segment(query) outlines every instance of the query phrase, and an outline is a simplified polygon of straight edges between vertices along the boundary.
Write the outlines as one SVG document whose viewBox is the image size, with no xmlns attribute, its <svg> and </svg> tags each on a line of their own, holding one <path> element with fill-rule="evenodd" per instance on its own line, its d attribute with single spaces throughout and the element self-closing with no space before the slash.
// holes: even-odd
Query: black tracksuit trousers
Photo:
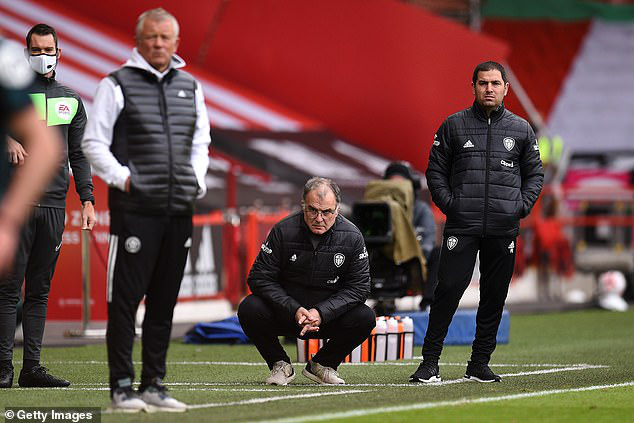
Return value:
<svg viewBox="0 0 634 423">
<path fill-rule="evenodd" d="M 292 363 L 279 341 L 278 336 L 298 337 L 301 328 L 295 323 L 294 317 L 280 311 L 256 295 L 249 295 L 241 303 L 238 310 L 238 318 L 245 333 L 255 345 L 261 355 L 271 370 L 275 362 L 284 361 Z M 314 361 L 324 366 L 336 369 L 345 358 L 349 354 L 368 337 L 375 326 L 376 319 L 373 310 L 364 304 L 359 304 L 348 311 L 340 317 L 320 326 L 320 330 L 316 332 L 309 332 L 301 339 L 316 338 L 329 340 L 313 357 Z"/>
<path fill-rule="evenodd" d="M 149 216 L 131 213 L 111 212 L 111 219 L 107 279 L 108 320 L 106 336 L 109 368 L 109 378 L 111 390 L 119 386 L 128 386 L 134 379 L 132 352 L 135 333 L 135 316 L 140 301 L 145 297 L 145 313 L 142 329 L 142 363 L 141 383 L 149 384 L 153 378 L 164 378 L 166 371 L 166 356 L 170 340 L 173 313 L 180 287 L 192 235 L 192 216 Z"/>
<path fill-rule="evenodd" d="M 22 320 L 24 339 L 23 360 L 39 361 L 46 317 L 51 280 L 55 269 L 61 247 L 65 216 L 65 210 L 60 208 L 46 207 L 35 207 L 30 217 L 23 227 L 13 269 L 0 283 L 0 360 L 12 360 L 16 325 L 16 307 L 20 297 L 20 291 L 25 281 L 25 294 Z"/>
<path fill-rule="evenodd" d="M 437 363 L 440 357 L 445 337 L 460 300 L 471 280 L 477 254 L 479 250 L 480 270 L 480 299 L 476 319 L 476 334 L 472 347 L 471 362 L 487 364 L 496 346 L 496 337 L 513 271 L 515 258 L 515 238 L 487 238 L 468 236 L 444 236 L 438 275 L 438 284 L 431 307 L 428 326 L 422 350 L 423 360 Z"/>
</svg>

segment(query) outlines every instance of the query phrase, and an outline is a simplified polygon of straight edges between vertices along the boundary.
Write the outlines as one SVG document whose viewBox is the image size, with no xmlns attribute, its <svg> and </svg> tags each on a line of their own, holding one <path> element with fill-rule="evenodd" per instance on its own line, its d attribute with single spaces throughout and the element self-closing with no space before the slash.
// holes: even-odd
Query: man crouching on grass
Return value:
<svg viewBox="0 0 634 423">
<path fill-rule="evenodd" d="M 305 338 L 329 339 L 302 371 L 304 376 L 318 384 L 344 384 L 336 370 L 345 357 L 368 337 L 375 324 L 375 313 L 364 303 L 370 291 L 369 261 L 362 234 L 350 221 L 339 215 L 340 191 L 335 182 L 327 178 L 313 177 L 304 186 L 301 211 L 293 213 L 276 224 L 270 232 L 249 273 L 248 284 L 252 292 L 239 306 L 238 315 L 243 330 L 255 345 L 272 372 L 265 382 L 272 385 L 287 385 L 296 377 L 291 361 L 277 338 L 281 335 Z"/>
</svg>

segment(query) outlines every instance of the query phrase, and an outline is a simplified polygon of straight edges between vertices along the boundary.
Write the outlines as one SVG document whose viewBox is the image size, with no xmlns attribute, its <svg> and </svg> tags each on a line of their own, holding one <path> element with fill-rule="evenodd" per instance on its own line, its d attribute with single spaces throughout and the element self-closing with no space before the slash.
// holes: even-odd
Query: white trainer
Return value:
<svg viewBox="0 0 634 423">
<path fill-rule="evenodd" d="M 340 378 L 338 372 L 332 368 L 320 365 L 321 364 L 311 361 L 309 361 L 306 366 L 302 371 L 302 374 L 309 379 L 319 384 L 332 385 L 345 384 L 344 380 Z"/>
<path fill-rule="evenodd" d="M 134 413 L 142 411 L 148 411 L 148 405 L 133 391 L 131 387 L 126 388 L 116 388 L 113 393 L 111 405 L 112 410 L 117 412 Z"/>
<path fill-rule="evenodd" d="M 270 385 L 276 385 L 285 386 L 291 382 L 296 376 L 294 369 L 292 365 L 284 361 L 277 361 L 274 365 L 271 371 L 271 375 L 266 379 L 266 383 Z"/>
<path fill-rule="evenodd" d="M 148 411 L 152 412 L 155 411 L 178 412 L 183 412 L 187 410 L 187 405 L 184 403 L 173 398 L 167 393 L 167 389 L 161 384 L 152 384 L 145 389 L 140 395 L 141 399 L 148 405 Z"/>
</svg>

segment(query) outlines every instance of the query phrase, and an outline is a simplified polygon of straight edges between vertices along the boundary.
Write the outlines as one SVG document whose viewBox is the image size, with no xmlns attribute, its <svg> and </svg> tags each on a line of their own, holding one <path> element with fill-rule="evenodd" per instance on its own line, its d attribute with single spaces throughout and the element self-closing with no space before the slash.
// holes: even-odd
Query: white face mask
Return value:
<svg viewBox="0 0 634 423">
<path fill-rule="evenodd" d="M 57 64 L 57 54 L 52 55 L 42 54 L 37 55 L 29 55 L 29 63 L 32 69 L 39 74 L 44 75 L 54 70 Z"/>
</svg>

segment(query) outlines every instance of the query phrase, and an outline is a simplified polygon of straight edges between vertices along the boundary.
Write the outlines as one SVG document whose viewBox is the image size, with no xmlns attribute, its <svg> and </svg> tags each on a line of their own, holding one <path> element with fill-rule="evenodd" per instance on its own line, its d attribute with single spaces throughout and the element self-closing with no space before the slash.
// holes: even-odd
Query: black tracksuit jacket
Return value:
<svg viewBox="0 0 634 423">
<path fill-rule="evenodd" d="M 540 194 L 543 183 L 543 172 L 535 135 L 528 122 L 505 109 L 503 104 L 488 117 L 478 104 L 474 103 L 472 107 L 447 117 L 436 134 L 430 153 L 426 174 L 428 186 L 434 202 L 446 216 L 445 234 L 490 237 L 514 237 L 518 235 L 520 219 L 528 215 Z"/>
<path fill-rule="evenodd" d="M 292 214 L 276 224 L 271 230 L 249 273 L 248 282 L 251 291 L 279 309 L 293 316 L 299 307 L 318 309 L 324 324 L 335 319 L 354 307 L 365 302 L 370 291 L 369 261 L 362 234 L 350 221 L 338 215 L 335 222 L 328 231 L 319 237 L 319 244 L 314 248 L 311 242 L 311 234 L 301 211 Z"/>
<path fill-rule="evenodd" d="M 54 77 L 48 78 L 38 74 L 30 91 L 36 108 L 47 117 L 47 123 L 49 127 L 56 127 L 60 132 L 63 143 L 63 156 L 60 163 L 59 170 L 40 199 L 37 205 L 44 207 L 65 208 L 65 201 L 70 181 L 68 162 L 72 169 L 75 180 L 75 186 L 81 202 L 90 201 L 94 203 L 93 188 L 90 164 L 85 157 L 81 148 L 81 143 L 86 122 L 86 113 L 81 99 L 75 91 L 57 82 Z"/>
</svg>

